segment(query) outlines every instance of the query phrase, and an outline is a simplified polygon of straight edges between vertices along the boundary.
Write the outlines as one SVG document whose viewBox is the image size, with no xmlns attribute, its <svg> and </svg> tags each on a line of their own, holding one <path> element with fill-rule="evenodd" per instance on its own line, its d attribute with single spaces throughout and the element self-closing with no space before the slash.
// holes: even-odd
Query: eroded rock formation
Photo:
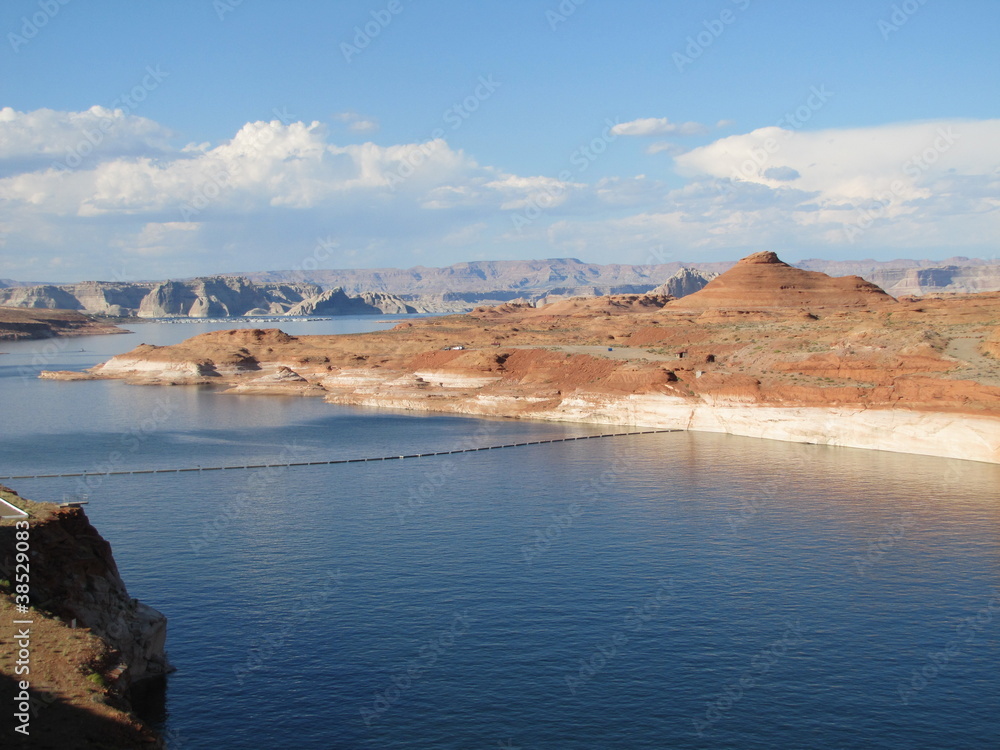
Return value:
<svg viewBox="0 0 1000 750">
<path fill-rule="evenodd" d="M 692 268 L 685 267 L 680 269 L 662 284 L 649 292 L 650 295 L 659 296 L 667 296 L 679 298 L 693 294 L 701 290 L 711 281 L 719 275 L 718 273 L 702 271 Z"/>
<path fill-rule="evenodd" d="M 220 383 L 244 393 L 300 392 L 338 403 L 533 418 L 696 429 L 1000 462 L 1000 374 L 998 370 L 996 321 L 1000 318 L 1000 292 L 944 298 L 894 298 L 859 277 L 833 277 L 788 266 L 771 253 L 758 253 L 745 259 L 695 293 L 677 300 L 643 294 L 563 300 L 543 307 L 513 302 L 476 309 L 467 315 L 408 321 L 391 330 L 361 335 L 287 337 L 279 331 L 234 331 L 206 334 L 169 347 L 144 347 L 114 358 L 86 373 L 42 373 L 49 378 L 119 378 L 138 383 Z"/>
<path fill-rule="evenodd" d="M 774 252 L 766 251 L 752 254 L 739 261 L 735 266 L 711 281 L 702 289 L 670 304 L 673 308 L 696 309 L 728 309 L 751 310 L 774 308 L 796 308 L 800 309 L 868 307 L 895 303 L 895 299 L 876 285 L 857 276 L 831 277 L 823 273 L 799 269 L 782 262 Z"/>
</svg>

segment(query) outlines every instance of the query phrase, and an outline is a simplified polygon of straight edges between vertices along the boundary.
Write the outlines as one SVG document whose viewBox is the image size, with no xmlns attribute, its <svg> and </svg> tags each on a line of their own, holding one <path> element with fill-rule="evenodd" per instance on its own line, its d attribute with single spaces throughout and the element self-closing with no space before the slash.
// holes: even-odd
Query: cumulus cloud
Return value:
<svg viewBox="0 0 1000 750">
<path fill-rule="evenodd" d="M 667 118 L 641 118 L 631 121 L 617 124 L 611 129 L 611 133 L 615 135 L 644 137 L 642 136 L 676 135 L 695 135 L 704 134 L 707 130 L 704 125 L 696 122 L 674 123 Z"/>
<path fill-rule="evenodd" d="M 955 213 L 987 213 L 996 211 L 997 176 L 990 173 L 1000 161 L 1000 120 L 972 121 L 955 120 L 896 124 L 874 127 L 805 132 L 770 127 L 724 138 L 676 157 L 678 173 L 693 178 L 708 175 L 726 182 L 730 188 L 746 183 L 767 187 L 776 200 L 787 182 L 794 181 L 796 189 L 815 196 L 789 219 L 796 225 L 826 226 L 821 238 L 825 245 L 838 239 L 852 241 L 872 230 L 934 223 Z M 889 239 L 885 231 L 879 238 Z"/>
<path fill-rule="evenodd" d="M 602 177 L 585 180 L 583 170 L 554 176 L 514 173 L 482 163 L 440 138 L 424 142 L 339 144 L 323 124 L 272 120 L 247 123 L 227 141 L 181 145 L 167 128 L 151 120 L 97 107 L 81 112 L 0 110 L 0 276 L 27 279 L 117 278 L 125 267 L 132 277 L 150 278 L 292 266 L 285 249 L 310 253 L 318 238 L 336 234 L 340 262 L 372 266 L 454 262 L 472 257 L 580 256 L 600 261 L 647 262 L 648 247 L 688 248 L 691 260 L 708 251 L 729 258 L 751 249 L 800 247 L 815 255 L 836 254 L 852 242 L 907 255 L 919 247 L 948 247 L 948 254 L 980 255 L 1000 231 L 1000 120 L 929 122 L 807 132 L 772 127 L 724 137 L 686 151 L 664 140 L 648 146 L 653 171 L 671 163 L 676 174 L 661 178 L 613 175 L 612 153 L 602 155 Z M 66 165 L 65 154 L 107 119 L 100 142 L 75 166 Z M 616 125 L 635 136 L 665 127 L 659 119 Z M 676 136 L 686 125 L 669 124 Z M 348 124 L 366 119 L 337 118 Z"/>
<path fill-rule="evenodd" d="M 763 247 L 800 248 L 814 254 L 836 255 L 857 246 L 892 252 L 892 256 L 932 253 L 995 256 L 995 237 L 1000 228 L 1000 121 L 955 121 L 892 124 L 878 127 L 805 132 L 769 128 L 724 138 L 674 157 L 676 170 L 688 180 L 684 186 L 664 192 L 659 202 L 625 216 L 604 216 L 554 223 L 549 230 L 550 244 L 568 251 L 586 242 L 632 262 L 642 263 L 648 249 L 668 239 L 671 246 L 688 249 L 674 259 L 695 259 L 702 253 L 725 252 L 731 257 Z"/>
<path fill-rule="evenodd" d="M 8 106 L 0 109 L 0 164 L 5 172 L 28 171 L 47 166 L 65 169 L 73 169 L 110 158 L 160 154 L 173 150 L 172 142 L 174 135 L 170 130 L 149 119 L 127 114 L 122 110 L 95 106 L 83 112 L 67 112 L 43 109 L 23 113 Z"/>
<path fill-rule="evenodd" d="M 319 122 L 248 122 L 232 138 L 218 144 L 171 145 L 168 131 L 149 121 L 96 109 L 87 113 L 17 112 L 5 109 L 0 134 L 0 160 L 6 168 L 0 180 L 0 220 L 9 247 L 32 248 L 30 252 L 0 258 L 0 267 L 8 277 L 43 278 L 55 268 L 56 246 L 78 247 L 80 267 L 104 262 L 105 271 L 80 271 L 80 276 L 108 275 L 119 268 L 122 258 L 141 256 L 154 259 L 150 269 L 163 268 L 159 275 L 178 275 L 169 265 L 172 247 L 177 258 L 199 253 L 219 260 L 238 237 L 268 256 L 295 236 L 308 246 L 315 242 L 308 234 L 326 235 L 332 223 L 357 246 L 396 254 L 420 242 L 479 235 L 462 230 L 486 222 L 507 228 L 507 213 L 550 194 L 580 188 L 548 177 L 521 177 L 482 165 L 441 138 L 425 142 L 385 145 L 370 143 L 337 145 Z M 113 116 L 119 133 L 141 134 L 128 141 L 140 147 L 117 147 L 109 134 L 105 147 L 71 169 L 51 164 L 67 144 L 73 144 L 97 117 Z M 373 263 L 405 263 L 405 258 L 372 258 Z M 238 261 L 242 267 L 255 267 L 245 250 Z M 257 261 L 258 267 L 276 267 L 280 258 Z"/>
<path fill-rule="evenodd" d="M 768 184 L 768 168 L 781 167 L 796 170 L 800 175 L 803 189 L 818 189 L 827 197 L 846 201 L 868 198 L 897 180 L 907 184 L 907 196 L 927 196 L 927 191 L 922 186 L 945 174 L 975 175 L 987 173 L 1000 162 L 1000 120 L 907 123 L 865 128 L 813 131 L 796 131 L 770 127 L 724 138 L 692 150 L 677 158 L 678 171 L 687 177 L 702 174 Z"/>
</svg>

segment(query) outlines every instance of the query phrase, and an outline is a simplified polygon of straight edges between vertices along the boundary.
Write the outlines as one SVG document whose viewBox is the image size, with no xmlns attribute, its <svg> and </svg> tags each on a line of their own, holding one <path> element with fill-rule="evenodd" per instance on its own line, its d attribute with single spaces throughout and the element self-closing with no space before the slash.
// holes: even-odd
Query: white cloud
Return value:
<svg viewBox="0 0 1000 750">
<path fill-rule="evenodd" d="M 610 129 L 613 135 L 634 136 L 683 135 L 699 135 L 708 131 L 702 124 L 694 122 L 674 123 L 667 118 L 642 118 L 618 124 Z"/>
<path fill-rule="evenodd" d="M 649 145 L 646 149 L 646 153 L 652 155 L 660 153 L 665 153 L 671 156 L 676 156 L 682 154 L 687 150 L 679 145 L 671 142 L 663 141 L 658 141 Z"/>
<path fill-rule="evenodd" d="M 995 255 L 1000 219 L 1000 121 L 953 121 L 896 124 L 878 127 L 805 132 L 768 128 L 722 139 L 674 157 L 678 173 L 688 179 L 684 186 L 662 194 L 660 202 L 626 216 L 601 216 L 553 223 L 548 236 L 557 248 L 575 249 L 584 241 L 637 263 L 644 262 L 644 249 L 663 242 L 689 251 L 678 255 L 694 260 L 702 253 L 724 253 L 730 257 L 761 248 L 801 248 L 815 254 L 834 256 L 858 246 L 890 253 L 890 257 L 936 254 Z"/>
<path fill-rule="evenodd" d="M 65 112 L 46 109 L 24 112 L 8 107 L 0 109 L 0 164 L 5 172 L 30 170 L 46 166 L 68 169 L 83 168 L 109 158 L 157 154 L 172 150 L 173 132 L 151 120 L 98 106 L 82 112 Z"/>
<path fill-rule="evenodd" d="M 296 248 L 307 254 L 319 238 L 336 233 L 342 249 L 338 257 L 360 265 L 405 265 L 409 262 L 446 263 L 468 258 L 576 255 L 600 261 L 647 262 L 644 249 L 664 244 L 729 258 L 747 249 L 800 247 L 815 255 L 835 255 L 846 247 L 845 228 L 865 223 L 861 244 L 897 255 L 911 255 L 923 246 L 948 248 L 948 254 L 981 255 L 1000 232 L 1000 120 L 932 122 L 807 132 L 770 128 L 729 136 L 688 151 L 665 141 L 652 142 L 646 152 L 663 155 L 649 166 L 659 170 L 667 156 L 678 174 L 664 177 L 605 176 L 585 182 L 579 173 L 561 177 L 515 174 L 481 163 L 443 139 L 404 144 L 337 144 L 321 123 L 248 122 L 226 142 L 177 145 L 172 132 L 152 121 L 96 108 L 78 114 L 45 110 L 25 113 L 0 109 L 0 227 L 4 233 L 0 276 L 27 279 L 109 278 L 127 265 L 133 277 L 150 278 L 294 266 Z M 115 122 L 100 145 L 75 169 L 56 169 L 51 164 L 101 117 Z M 656 129 L 636 121 L 619 125 L 635 133 Z M 602 173 L 614 175 L 611 153 L 602 157 Z"/>
<path fill-rule="evenodd" d="M 795 224 L 827 224 L 833 233 L 824 236 L 831 242 L 838 228 L 852 233 L 852 225 L 868 230 L 904 222 L 932 223 L 955 213 L 980 213 L 994 211 L 998 178 L 990 172 L 1000 161 L 1000 120 L 972 121 L 958 120 L 894 124 L 877 127 L 801 132 L 771 127 L 721 139 L 676 157 L 678 173 L 690 177 L 709 176 L 728 181 L 766 186 L 775 197 L 792 178 L 795 189 L 816 196 L 789 220 Z"/>
<path fill-rule="evenodd" d="M 379 126 L 378 122 L 373 118 L 365 117 L 353 111 L 345 111 L 347 112 L 336 113 L 333 117 L 334 120 L 342 122 L 348 125 L 349 129 L 354 132 L 363 133 L 372 132 L 378 130 Z"/>
<path fill-rule="evenodd" d="M 868 198 L 898 180 L 907 184 L 907 196 L 925 197 L 928 191 L 921 186 L 945 174 L 971 175 L 988 173 L 1000 160 L 1000 120 L 907 123 L 866 128 L 814 131 L 794 131 L 770 127 L 724 138 L 692 150 L 677 158 L 678 171 L 686 176 L 705 175 L 772 184 L 764 172 L 771 167 L 788 167 L 801 173 L 800 188 L 819 191 L 826 197 L 845 201 Z"/>
<path fill-rule="evenodd" d="M 573 183 L 547 177 L 522 177 L 511 175 L 505 175 L 500 179 L 489 182 L 485 186 L 504 198 L 498 207 L 502 210 L 519 210 L 534 205 L 546 208 L 552 208 L 565 204 L 572 191 L 585 187 L 583 183 Z"/>
</svg>

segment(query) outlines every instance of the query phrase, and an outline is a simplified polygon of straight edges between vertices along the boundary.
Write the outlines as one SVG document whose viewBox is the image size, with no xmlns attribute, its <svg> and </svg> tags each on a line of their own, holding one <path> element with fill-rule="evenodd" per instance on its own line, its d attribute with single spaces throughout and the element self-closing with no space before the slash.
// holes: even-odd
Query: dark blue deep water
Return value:
<svg viewBox="0 0 1000 750">
<path fill-rule="evenodd" d="M 168 678 L 160 720 L 173 748 L 393 749 L 398 748 L 762 748 L 1000 748 L 1000 466 L 686 432 L 574 442 L 386 463 L 170 475 L 5 482 L 30 498 L 49 501 L 87 493 L 89 517 L 111 544 L 130 593 L 169 615 L 168 655 L 178 670 Z M 484 420 L 332 407 L 314 399 L 225 396 L 201 387 L 131 387 L 118 382 L 60 383 L 26 377 L 32 368 L 82 368 L 140 342 L 165 343 L 203 329 L 149 324 L 133 336 L 71 340 L 63 349 L 44 351 L 45 342 L 0 345 L 0 393 L 8 426 L 0 439 L 3 474 L 241 463 L 402 454 L 608 431 L 596 426 Z M 360 319 L 286 327 L 294 333 L 366 330 L 381 323 Z"/>
</svg>

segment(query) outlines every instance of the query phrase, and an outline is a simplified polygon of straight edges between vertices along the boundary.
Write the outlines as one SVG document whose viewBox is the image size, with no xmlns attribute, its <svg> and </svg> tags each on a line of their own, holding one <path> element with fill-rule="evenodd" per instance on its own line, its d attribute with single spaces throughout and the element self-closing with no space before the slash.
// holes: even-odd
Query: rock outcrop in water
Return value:
<svg viewBox="0 0 1000 750">
<path fill-rule="evenodd" d="M 127 332 L 123 329 L 104 321 L 99 321 L 75 311 L 69 310 L 34 310 L 0 307 L 0 340 L 39 339 L 67 336 L 97 335 Z"/>
<path fill-rule="evenodd" d="M 83 373 L 42 373 L 53 379 L 119 378 L 138 383 L 220 383 L 240 393 L 300 393 L 336 403 L 655 427 L 674 427 L 1000 462 L 1000 377 L 996 320 L 1000 320 L 1000 293 L 990 293 L 950 298 L 894 298 L 859 277 L 831 277 L 785 265 L 772 253 L 758 253 L 745 259 L 694 294 L 681 298 L 629 295 L 564 300 L 539 308 L 525 302 L 478 308 L 468 315 L 409 321 L 389 331 L 361 335 L 285 337 L 278 331 L 234 331 L 206 334 L 169 347 L 140 347 Z"/>
</svg>

